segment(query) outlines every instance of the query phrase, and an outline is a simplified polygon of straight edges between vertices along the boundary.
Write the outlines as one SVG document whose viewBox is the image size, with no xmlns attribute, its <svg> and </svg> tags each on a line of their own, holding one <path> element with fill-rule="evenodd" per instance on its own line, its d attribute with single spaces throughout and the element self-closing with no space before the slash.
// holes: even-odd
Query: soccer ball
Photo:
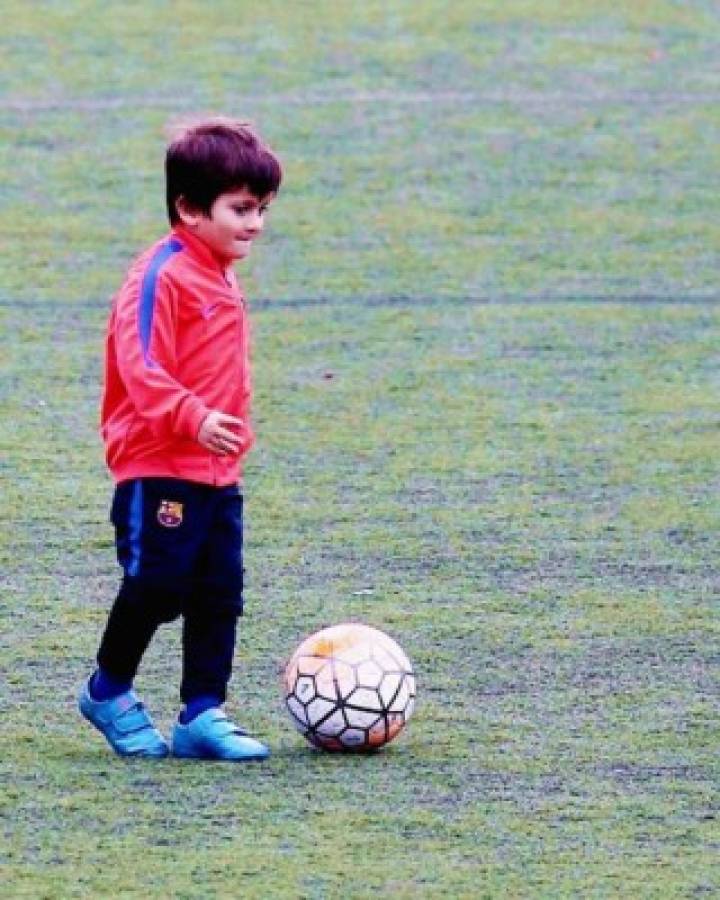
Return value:
<svg viewBox="0 0 720 900">
<path fill-rule="evenodd" d="M 396 737 L 406 724 L 414 709 L 416 690 L 415 676 L 410 662 L 398 643 L 381 631 L 362 624 L 346 623 L 323 629 L 307 638 L 299 645 L 285 668 L 283 682 L 286 706 L 297 729 L 317 748 L 334 751 L 362 751 L 378 749 Z"/>
</svg>

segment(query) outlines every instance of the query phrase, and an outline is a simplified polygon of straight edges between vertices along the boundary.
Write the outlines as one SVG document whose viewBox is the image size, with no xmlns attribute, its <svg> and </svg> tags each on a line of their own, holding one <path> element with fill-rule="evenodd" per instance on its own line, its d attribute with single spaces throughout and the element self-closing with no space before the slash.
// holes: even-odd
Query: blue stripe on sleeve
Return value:
<svg viewBox="0 0 720 900">
<path fill-rule="evenodd" d="M 155 305 L 155 292 L 158 275 L 165 264 L 173 255 L 183 249 L 183 245 L 175 238 L 171 239 L 159 247 L 150 261 L 144 275 L 141 287 L 139 304 L 138 325 L 140 338 L 145 364 L 151 368 L 157 366 L 150 354 L 150 346 Z"/>
<path fill-rule="evenodd" d="M 135 576 L 139 574 L 141 559 L 141 546 L 143 527 L 143 482 L 139 479 L 135 481 L 129 509 L 129 559 L 126 571 L 128 575 Z"/>
</svg>

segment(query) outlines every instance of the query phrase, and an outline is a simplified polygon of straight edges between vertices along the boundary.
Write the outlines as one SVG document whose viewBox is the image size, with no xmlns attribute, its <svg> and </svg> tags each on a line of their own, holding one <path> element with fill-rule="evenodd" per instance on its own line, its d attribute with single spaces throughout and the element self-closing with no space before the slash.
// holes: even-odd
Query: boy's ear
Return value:
<svg viewBox="0 0 720 900">
<path fill-rule="evenodd" d="M 183 224 L 191 229 L 197 227 L 198 222 L 202 217 L 202 213 L 190 204 L 182 194 L 176 198 L 175 204 L 176 210 L 179 217 Z"/>
</svg>

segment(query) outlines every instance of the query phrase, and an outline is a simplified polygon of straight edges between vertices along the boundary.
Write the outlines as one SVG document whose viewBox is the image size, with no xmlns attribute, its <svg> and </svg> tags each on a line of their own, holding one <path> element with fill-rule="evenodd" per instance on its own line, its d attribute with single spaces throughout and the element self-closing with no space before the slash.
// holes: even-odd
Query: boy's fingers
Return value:
<svg viewBox="0 0 720 900">
<path fill-rule="evenodd" d="M 218 416 L 217 423 L 220 426 L 226 425 L 231 426 L 238 428 L 241 428 L 245 425 L 242 419 L 223 413 Z"/>
<path fill-rule="evenodd" d="M 233 454 L 237 453 L 243 442 L 242 432 L 244 431 L 244 423 L 242 419 L 219 411 L 212 411 L 201 428 L 200 442 L 213 452 L 219 455 Z"/>
<path fill-rule="evenodd" d="M 230 442 L 234 444 L 241 442 L 241 437 L 236 433 L 220 426 L 219 425 L 215 433 L 215 438 Z"/>
</svg>

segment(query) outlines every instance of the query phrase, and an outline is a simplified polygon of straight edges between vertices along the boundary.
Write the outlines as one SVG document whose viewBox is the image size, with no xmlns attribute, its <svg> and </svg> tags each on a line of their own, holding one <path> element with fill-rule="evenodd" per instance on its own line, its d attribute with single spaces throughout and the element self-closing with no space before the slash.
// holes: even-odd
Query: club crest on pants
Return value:
<svg viewBox="0 0 720 900">
<path fill-rule="evenodd" d="M 183 504 L 179 502 L 167 500 L 162 500 L 157 511 L 157 520 L 162 526 L 172 528 L 181 525 L 183 518 Z"/>
</svg>

